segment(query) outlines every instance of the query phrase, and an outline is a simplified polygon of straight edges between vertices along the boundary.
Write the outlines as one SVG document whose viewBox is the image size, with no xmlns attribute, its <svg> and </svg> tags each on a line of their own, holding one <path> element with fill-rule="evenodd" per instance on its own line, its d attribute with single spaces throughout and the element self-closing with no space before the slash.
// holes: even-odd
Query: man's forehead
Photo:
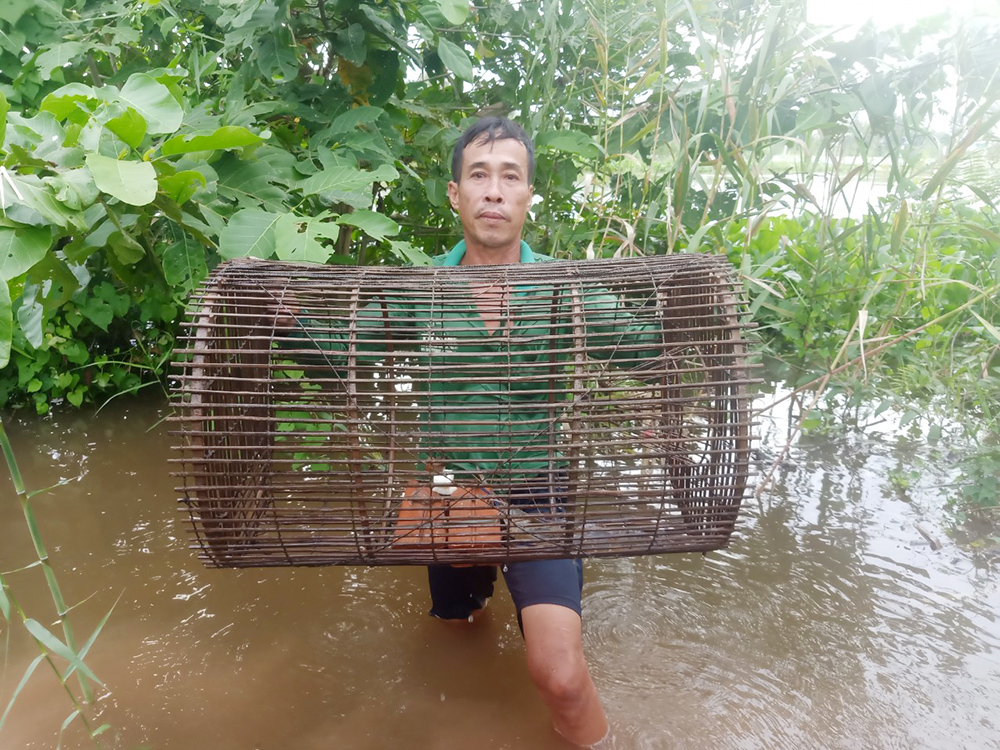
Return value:
<svg viewBox="0 0 1000 750">
<path fill-rule="evenodd" d="M 528 162 L 528 154 L 527 149 L 521 141 L 515 138 L 502 138 L 490 139 L 484 134 L 466 146 L 463 153 L 463 165 L 465 169 L 475 166 L 482 166 L 490 162 L 500 161 L 504 166 L 515 166 L 523 170 L 527 170 Z"/>
</svg>

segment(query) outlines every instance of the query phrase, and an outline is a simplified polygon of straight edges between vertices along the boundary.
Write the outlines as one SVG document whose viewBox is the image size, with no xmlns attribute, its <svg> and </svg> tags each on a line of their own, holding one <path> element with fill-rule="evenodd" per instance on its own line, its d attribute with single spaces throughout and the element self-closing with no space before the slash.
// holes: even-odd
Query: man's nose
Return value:
<svg viewBox="0 0 1000 750">
<path fill-rule="evenodd" d="M 487 186 L 487 189 L 484 196 L 486 200 L 494 202 L 503 202 L 503 196 L 501 188 L 501 180 L 499 176 L 496 176 L 489 179 Z"/>
</svg>

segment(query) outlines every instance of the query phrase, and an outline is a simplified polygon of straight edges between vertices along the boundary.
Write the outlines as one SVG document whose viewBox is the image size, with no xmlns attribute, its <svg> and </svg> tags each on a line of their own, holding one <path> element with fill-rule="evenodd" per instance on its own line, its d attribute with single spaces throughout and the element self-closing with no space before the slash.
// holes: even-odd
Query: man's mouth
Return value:
<svg viewBox="0 0 1000 750">
<path fill-rule="evenodd" d="M 490 211 L 485 211 L 478 214 L 479 218 L 482 218 L 491 221 L 498 221 L 505 220 L 508 218 L 501 213 Z"/>
</svg>

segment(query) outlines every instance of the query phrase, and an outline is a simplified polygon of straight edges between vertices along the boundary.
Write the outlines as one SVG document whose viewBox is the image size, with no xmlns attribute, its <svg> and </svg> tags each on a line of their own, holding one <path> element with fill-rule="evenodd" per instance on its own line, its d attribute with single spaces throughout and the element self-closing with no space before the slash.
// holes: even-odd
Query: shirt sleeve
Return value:
<svg viewBox="0 0 1000 750">
<path fill-rule="evenodd" d="M 662 338 L 661 327 L 655 306 L 640 306 L 629 303 L 603 289 L 582 292 L 582 311 L 588 355 L 592 359 L 611 362 L 620 367 L 647 367 L 660 357 L 662 350 Z"/>
</svg>

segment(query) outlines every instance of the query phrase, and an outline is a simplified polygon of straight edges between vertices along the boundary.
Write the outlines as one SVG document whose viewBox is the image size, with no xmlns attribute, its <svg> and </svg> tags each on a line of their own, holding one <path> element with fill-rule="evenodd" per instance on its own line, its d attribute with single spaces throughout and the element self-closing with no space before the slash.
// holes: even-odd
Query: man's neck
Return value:
<svg viewBox="0 0 1000 750">
<path fill-rule="evenodd" d="M 461 261 L 461 265 L 488 265 L 511 264 L 519 263 L 521 259 L 521 243 L 520 238 L 517 242 L 506 248 L 489 248 L 471 244 L 467 240 L 465 253 Z"/>
</svg>

